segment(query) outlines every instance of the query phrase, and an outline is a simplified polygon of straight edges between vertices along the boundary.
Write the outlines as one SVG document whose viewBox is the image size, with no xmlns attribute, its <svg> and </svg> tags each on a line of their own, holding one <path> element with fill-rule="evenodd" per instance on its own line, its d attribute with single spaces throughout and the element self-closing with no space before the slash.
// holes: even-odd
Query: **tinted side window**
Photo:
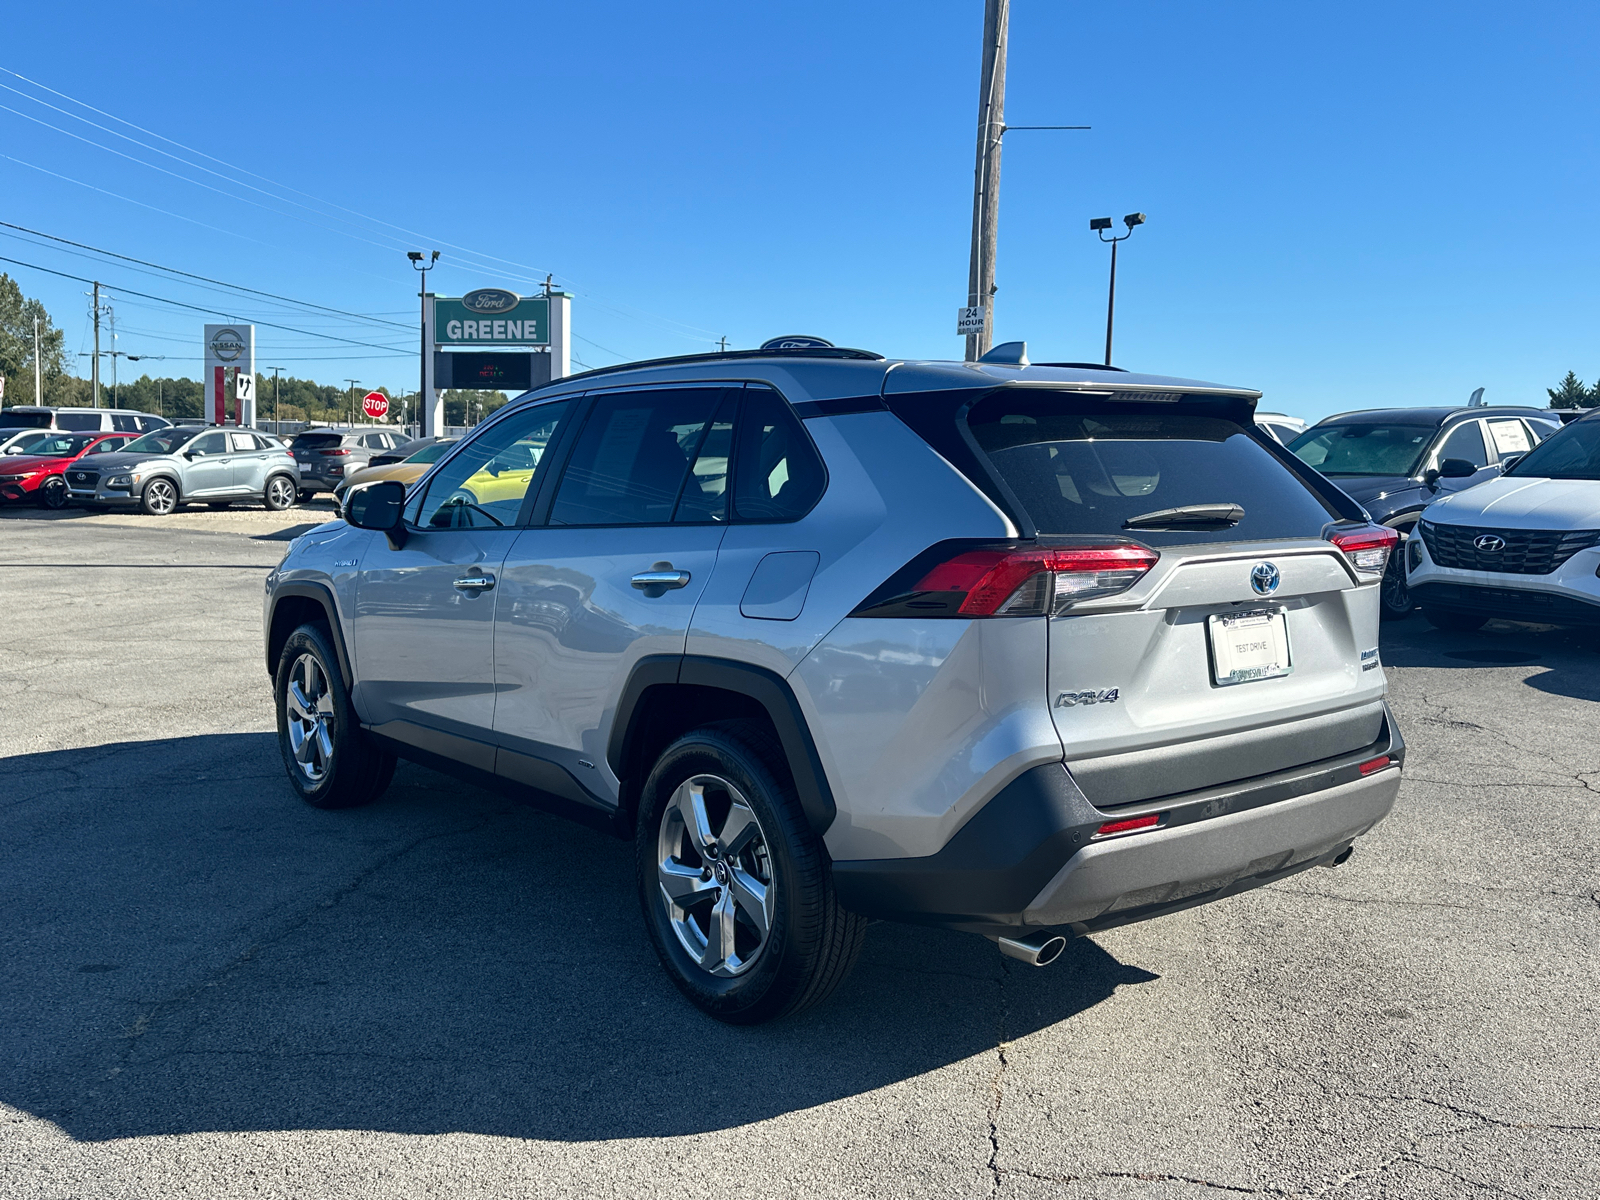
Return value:
<svg viewBox="0 0 1600 1200">
<path fill-rule="evenodd" d="M 826 486 L 826 474 L 822 461 L 792 409 L 777 393 L 765 388 L 746 388 L 739 420 L 735 456 L 735 513 L 742 520 L 769 521 L 798 519 L 814 506 Z"/>
<path fill-rule="evenodd" d="M 562 418 L 571 410 L 570 401 L 535 406 L 501 420 L 477 433 L 431 480 L 412 523 L 431 528 L 490 528 L 515 525 L 526 495 L 538 475 L 538 468 Z"/>
<path fill-rule="evenodd" d="M 118 431 L 129 432 L 137 432 L 140 428 L 140 424 L 137 418 L 131 414 L 113 413 L 112 418 L 113 428 Z"/>
<path fill-rule="evenodd" d="M 194 440 L 186 449 L 187 453 L 197 457 L 223 454 L 227 450 L 225 433 L 213 432 L 202 435 Z"/>
<path fill-rule="evenodd" d="M 710 426 L 706 430 L 695 453 L 689 476 L 683 487 L 673 521 L 686 523 L 727 521 L 727 486 L 732 449 L 733 430 L 740 392 L 731 388 L 725 395 Z"/>
<path fill-rule="evenodd" d="M 724 388 L 678 388 L 602 395 L 591 410 L 564 473 L 548 519 L 551 525 L 615 525 L 660 524 L 670 522 L 707 424 Z"/>
<path fill-rule="evenodd" d="M 1479 422 L 1474 420 L 1464 422 L 1451 431 L 1441 444 L 1436 454 L 1436 461 L 1440 463 L 1449 458 L 1465 459 L 1479 469 L 1487 465 L 1488 459 Z"/>
<path fill-rule="evenodd" d="M 60 429 L 79 431 L 96 431 L 101 429 L 101 415 L 97 413 L 75 413 L 57 412 L 56 417 L 56 427 Z"/>
</svg>

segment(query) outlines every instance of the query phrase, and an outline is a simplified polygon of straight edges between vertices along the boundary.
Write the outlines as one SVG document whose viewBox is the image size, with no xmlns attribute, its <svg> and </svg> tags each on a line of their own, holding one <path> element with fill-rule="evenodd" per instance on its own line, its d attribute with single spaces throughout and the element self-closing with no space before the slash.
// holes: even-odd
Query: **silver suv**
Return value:
<svg viewBox="0 0 1600 1200">
<path fill-rule="evenodd" d="M 284 443 L 274 436 L 249 430 L 196 426 L 181 426 L 158 430 L 131 441 L 118 452 L 75 463 L 65 472 L 71 501 L 90 507 L 137 506 L 148 515 L 168 515 L 184 502 L 203 502 L 219 509 L 240 501 L 256 501 L 277 512 L 293 505 L 299 485 L 298 470 Z"/>
<path fill-rule="evenodd" d="M 870 917 L 926 923 L 986 934 L 1008 955 L 1043 966 L 1074 936 L 1179 910 L 1345 858 L 1394 802 L 1403 755 L 1378 657 L 1379 585 L 1396 536 L 1253 425 L 1255 391 L 1071 365 L 891 361 L 867 352 L 821 348 L 662 360 L 572 376 L 526 395 L 477 428 L 410 489 L 390 480 L 354 488 L 339 521 L 298 538 L 265 584 L 265 645 L 287 775 L 304 800 L 326 809 L 369 803 L 385 789 L 399 755 L 505 789 L 634 840 L 643 920 L 664 968 L 688 999 L 723 1021 L 755 1023 L 820 1001 L 849 970 Z"/>
<path fill-rule="evenodd" d="M 368 466 L 373 458 L 399 448 L 412 440 L 404 430 L 396 428 L 346 430 L 310 428 L 296 435 L 290 449 L 299 466 L 302 485 L 300 498 L 303 502 L 311 500 L 319 491 L 335 491 L 347 476 Z"/>
</svg>

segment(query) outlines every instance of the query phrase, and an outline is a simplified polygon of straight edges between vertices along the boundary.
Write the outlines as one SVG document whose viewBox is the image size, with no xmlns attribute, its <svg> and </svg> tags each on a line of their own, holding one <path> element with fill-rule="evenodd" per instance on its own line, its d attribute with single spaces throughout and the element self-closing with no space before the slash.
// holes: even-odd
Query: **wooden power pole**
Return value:
<svg viewBox="0 0 1600 1200">
<path fill-rule="evenodd" d="M 1004 130 L 1004 102 L 1009 13 L 1009 0 L 986 0 L 978 120 L 968 306 L 984 308 L 983 331 L 966 335 L 966 361 L 975 361 L 991 348 L 993 335 L 993 303 L 1002 138 Z"/>
<path fill-rule="evenodd" d="M 101 309 L 99 297 L 100 285 L 94 281 L 93 291 L 94 354 L 92 361 L 92 405 L 97 408 L 100 404 L 100 323 Z"/>
</svg>

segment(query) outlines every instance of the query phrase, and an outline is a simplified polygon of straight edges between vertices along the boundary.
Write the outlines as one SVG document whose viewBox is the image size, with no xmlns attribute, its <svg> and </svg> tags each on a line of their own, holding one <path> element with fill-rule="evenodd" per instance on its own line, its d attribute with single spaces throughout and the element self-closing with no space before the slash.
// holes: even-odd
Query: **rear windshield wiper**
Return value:
<svg viewBox="0 0 1600 1200">
<path fill-rule="evenodd" d="M 1229 528 L 1239 523 L 1246 513 L 1239 504 L 1221 503 L 1217 504 L 1196 504 L 1154 511 L 1129 518 L 1123 524 L 1123 529 L 1149 529 L 1204 530 Z"/>
</svg>

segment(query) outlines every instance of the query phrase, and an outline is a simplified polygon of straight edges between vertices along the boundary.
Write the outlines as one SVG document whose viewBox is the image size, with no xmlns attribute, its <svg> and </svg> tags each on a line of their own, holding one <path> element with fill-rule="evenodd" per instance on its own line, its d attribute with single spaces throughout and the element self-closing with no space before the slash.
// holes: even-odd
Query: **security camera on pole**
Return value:
<svg viewBox="0 0 1600 1200">
<path fill-rule="evenodd" d="M 1097 233 L 1101 241 L 1108 243 L 1112 246 L 1105 351 L 1105 365 L 1109 367 L 1112 363 L 1112 344 L 1118 243 L 1130 237 L 1134 228 L 1146 222 L 1145 213 L 1131 213 L 1122 218 L 1128 232 L 1119 236 L 1106 237 L 1106 231 L 1113 228 L 1112 219 L 1108 217 L 1091 219 L 1089 228 Z"/>
</svg>

